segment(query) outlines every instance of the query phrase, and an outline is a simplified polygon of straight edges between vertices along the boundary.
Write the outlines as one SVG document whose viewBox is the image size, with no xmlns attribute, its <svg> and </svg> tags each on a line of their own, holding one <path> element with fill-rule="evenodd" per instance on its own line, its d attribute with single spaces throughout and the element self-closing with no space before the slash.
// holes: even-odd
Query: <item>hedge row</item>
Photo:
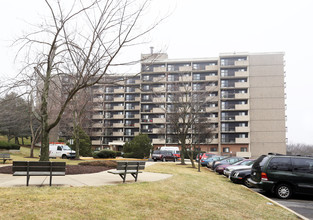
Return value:
<svg viewBox="0 0 313 220">
<path fill-rule="evenodd" d="M 14 144 L 2 141 L 0 141 L 0 149 L 11 150 L 20 150 L 20 146 L 18 144 Z"/>
<path fill-rule="evenodd" d="M 121 152 L 117 151 L 107 150 L 101 150 L 101 151 L 94 153 L 93 157 L 96 158 L 116 158 L 116 156 L 121 156 Z"/>
</svg>

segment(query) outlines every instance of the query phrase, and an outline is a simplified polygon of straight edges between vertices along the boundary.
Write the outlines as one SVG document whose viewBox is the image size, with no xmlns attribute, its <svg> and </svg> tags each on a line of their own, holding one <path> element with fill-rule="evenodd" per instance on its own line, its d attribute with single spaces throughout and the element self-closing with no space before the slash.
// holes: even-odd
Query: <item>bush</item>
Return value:
<svg viewBox="0 0 313 220">
<path fill-rule="evenodd" d="M 116 156 L 116 152 L 111 150 L 102 150 L 102 151 L 95 153 L 94 158 L 115 158 Z"/>
<path fill-rule="evenodd" d="M 125 158 L 134 158 L 134 153 L 132 152 L 130 153 L 124 153 L 123 156 Z"/>
<path fill-rule="evenodd" d="M 1 141 L 0 142 L 0 149 L 11 150 L 20 150 L 20 146 L 17 144 L 12 144 L 7 142 Z"/>
</svg>

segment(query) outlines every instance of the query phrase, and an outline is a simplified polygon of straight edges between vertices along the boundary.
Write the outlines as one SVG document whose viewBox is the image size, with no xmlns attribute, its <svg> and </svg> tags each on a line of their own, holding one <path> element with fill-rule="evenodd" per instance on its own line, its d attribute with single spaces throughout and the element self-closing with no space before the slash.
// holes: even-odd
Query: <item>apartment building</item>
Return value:
<svg viewBox="0 0 313 220">
<path fill-rule="evenodd" d="M 148 134 L 152 141 L 154 147 L 165 146 L 179 146 L 167 119 L 171 103 L 171 96 L 176 92 L 190 87 L 190 95 L 203 91 L 207 92 L 208 100 L 203 113 L 209 119 L 213 134 L 211 139 L 200 144 L 202 150 L 215 153 L 256 157 L 269 152 L 286 153 L 285 128 L 284 53 L 224 53 L 214 58 L 184 59 L 168 59 L 168 54 L 142 54 L 141 75 L 133 76 L 116 76 L 116 83 L 104 86 L 100 84 L 93 87 L 92 134 L 92 145 L 97 149 L 110 148 L 116 150 L 121 150 L 124 143 L 140 133 Z"/>
</svg>

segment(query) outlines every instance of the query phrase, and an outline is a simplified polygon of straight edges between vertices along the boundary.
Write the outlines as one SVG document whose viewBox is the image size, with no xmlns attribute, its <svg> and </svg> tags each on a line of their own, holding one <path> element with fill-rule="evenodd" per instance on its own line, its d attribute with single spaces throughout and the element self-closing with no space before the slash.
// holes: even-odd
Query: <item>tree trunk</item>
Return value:
<svg viewBox="0 0 313 220">
<path fill-rule="evenodd" d="M 15 137 L 15 144 L 19 144 L 19 140 L 18 137 Z"/>
<path fill-rule="evenodd" d="M 25 145 L 24 142 L 24 137 L 22 137 L 22 145 L 24 146 Z"/>
<path fill-rule="evenodd" d="M 184 154 L 186 149 L 185 148 L 185 144 L 186 143 L 182 142 L 181 157 L 181 165 L 186 165 L 185 160 Z"/>
<path fill-rule="evenodd" d="M 41 98 L 41 122 L 42 126 L 41 137 L 41 146 L 40 161 L 49 161 L 49 133 L 50 131 L 48 123 L 48 105 L 47 101 L 49 93 L 49 87 L 51 70 L 49 68 L 49 64 L 48 62 L 48 67 L 47 74 L 44 81 L 44 85 L 43 92 Z"/>
</svg>

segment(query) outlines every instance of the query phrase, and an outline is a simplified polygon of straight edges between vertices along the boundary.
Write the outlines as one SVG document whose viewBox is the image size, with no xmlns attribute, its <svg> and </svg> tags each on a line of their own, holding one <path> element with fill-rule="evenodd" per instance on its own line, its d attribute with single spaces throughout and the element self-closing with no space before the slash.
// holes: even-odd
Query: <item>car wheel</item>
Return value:
<svg viewBox="0 0 313 220">
<path fill-rule="evenodd" d="M 154 162 L 157 162 L 157 159 L 154 159 Z"/>
<path fill-rule="evenodd" d="M 176 162 L 176 158 L 175 157 L 173 161 Z"/>
<path fill-rule="evenodd" d="M 161 160 L 164 162 L 166 162 L 166 159 L 164 158 Z"/>
<path fill-rule="evenodd" d="M 247 180 L 251 177 L 249 176 L 248 176 L 244 178 L 243 183 L 246 187 L 251 188 L 253 187 L 252 184 Z"/>
<path fill-rule="evenodd" d="M 62 159 L 67 159 L 67 156 L 66 155 L 62 155 Z"/>
<path fill-rule="evenodd" d="M 281 199 L 287 199 L 291 197 L 292 193 L 292 189 L 290 185 L 286 184 L 279 184 L 276 188 L 275 192 L 276 192 L 277 197 Z"/>
</svg>

